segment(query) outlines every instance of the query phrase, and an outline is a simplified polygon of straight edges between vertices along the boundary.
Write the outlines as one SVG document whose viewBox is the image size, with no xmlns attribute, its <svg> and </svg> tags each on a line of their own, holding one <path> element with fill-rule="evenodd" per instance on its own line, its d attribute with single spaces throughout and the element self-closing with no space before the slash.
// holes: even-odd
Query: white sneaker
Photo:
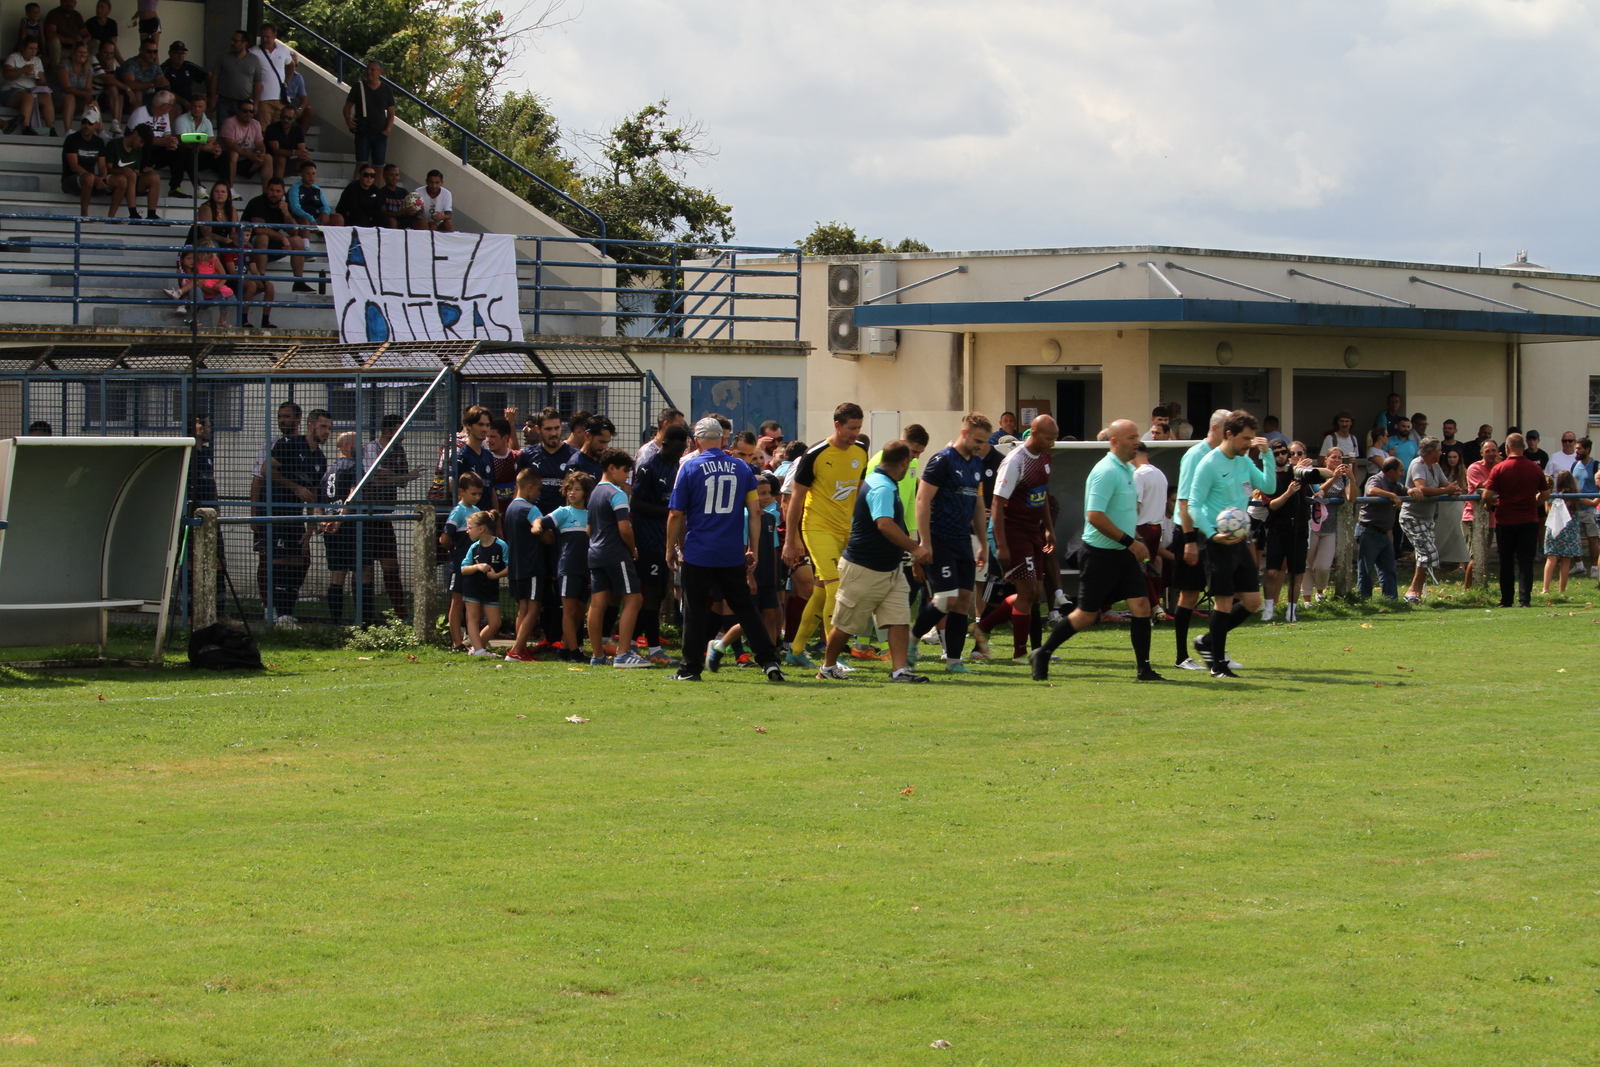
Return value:
<svg viewBox="0 0 1600 1067">
<path fill-rule="evenodd" d="M 275 627 L 286 629 L 295 629 L 299 627 L 297 621 L 293 616 L 285 614 L 278 617 L 275 621 Z"/>
<path fill-rule="evenodd" d="M 824 665 L 818 669 L 815 677 L 819 680 L 849 680 L 849 671 L 840 664 L 830 665 Z"/>
<path fill-rule="evenodd" d="M 942 634 L 936 627 L 923 635 L 919 639 L 920 643 L 929 645 L 938 646 L 942 644 Z"/>
<path fill-rule="evenodd" d="M 486 647 L 484 648 L 470 650 L 468 654 L 471 656 L 483 658 L 490 658 L 495 655 L 491 650 Z"/>
<path fill-rule="evenodd" d="M 1174 665 L 1179 669 L 1198 671 L 1208 671 L 1209 667 L 1197 662 L 1192 658 L 1186 658 Z"/>
<path fill-rule="evenodd" d="M 181 299 L 182 295 L 178 289 L 174 288 L 166 288 L 162 291 L 169 299 Z"/>
<path fill-rule="evenodd" d="M 1274 617 L 1274 601 L 1268 600 L 1264 602 L 1261 618 L 1263 622 L 1271 622 Z"/>
</svg>

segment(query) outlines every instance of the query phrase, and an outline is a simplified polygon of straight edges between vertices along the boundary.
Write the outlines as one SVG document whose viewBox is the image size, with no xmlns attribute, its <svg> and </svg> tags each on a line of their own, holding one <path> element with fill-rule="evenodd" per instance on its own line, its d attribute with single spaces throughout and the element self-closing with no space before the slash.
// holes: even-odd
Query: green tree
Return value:
<svg viewBox="0 0 1600 1067">
<path fill-rule="evenodd" d="M 891 246 L 883 239 L 859 237 L 854 228 L 836 221 L 825 223 L 818 221 L 811 233 L 797 242 L 805 254 L 814 256 L 880 254 L 895 252 L 928 252 L 932 250 L 927 244 L 910 237 L 903 238 L 897 245 Z"/>
</svg>

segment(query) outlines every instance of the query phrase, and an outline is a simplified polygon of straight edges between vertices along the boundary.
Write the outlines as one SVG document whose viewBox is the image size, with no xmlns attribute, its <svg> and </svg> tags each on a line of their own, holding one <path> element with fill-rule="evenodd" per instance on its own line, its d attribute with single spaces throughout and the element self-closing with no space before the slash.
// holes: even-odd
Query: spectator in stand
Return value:
<svg viewBox="0 0 1600 1067">
<path fill-rule="evenodd" d="M 317 165 L 314 161 L 306 160 L 299 165 L 299 181 L 287 190 L 287 199 L 291 213 L 296 220 L 306 225 L 344 225 L 342 217 L 330 207 L 322 190 L 316 183 Z"/>
<path fill-rule="evenodd" d="M 31 39 L 38 43 L 42 54 L 44 50 L 44 31 L 40 5 L 36 3 L 29 3 L 25 5 L 23 16 L 19 23 L 16 46 L 19 50 L 23 42 Z M 100 0 L 103 4 L 107 0 Z"/>
<path fill-rule="evenodd" d="M 137 9 L 129 24 L 137 27 L 141 40 L 159 44 L 162 26 L 158 13 L 159 0 L 137 0 Z"/>
<path fill-rule="evenodd" d="M 1562 433 L 1560 440 L 1561 451 L 1549 457 L 1544 466 L 1546 477 L 1553 479 L 1560 473 L 1566 471 L 1571 471 L 1577 460 L 1576 450 L 1577 440 L 1575 432 L 1570 430 Z"/>
<path fill-rule="evenodd" d="M 343 109 L 344 120 L 355 139 L 355 156 L 358 164 L 370 163 L 380 167 L 386 162 L 387 142 L 394 120 L 394 90 L 382 77 L 383 67 L 376 59 L 367 63 L 364 77 L 351 88 Z"/>
<path fill-rule="evenodd" d="M 111 13 L 112 7 L 110 0 L 97 0 L 94 16 L 86 20 L 85 27 L 91 54 L 98 52 L 100 45 L 109 42 L 117 52 L 118 62 L 122 59 L 118 45 L 119 25 Z"/>
<path fill-rule="evenodd" d="M 149 104 L 155 93 L 168 87 L 167 79 L 162 72 L 158 48 L 154 43 L 146 42 L 141 44 L 138 54 L 125 61 L 118 72 L 123 83 L 129 91 L 131 101 L 135 104 Z"/>
<path fill-rule="evenodd" d="M 310 101 L 304 77 L 298 70 L 298 58 L 291 52 L 287 58 L 285 68 L 286 78 L 282 98 L 284 103 L 294 105 L 298 111 L 298 122 L 303 130 L 310 131 L 314 119 L 315 113 Z"/>
<path fill-rule="evenodd" d="M 109 142 L 103 157 L 106 161 L 108 182 L 111 190 L 111 200 L 107 218 L 114 218 L 122 200 L 126 197 L 130 219 L 137 219 L 141 217 L 135 205 L 139 192 L 146 195 L 148 218 L 157 220 L 156 205 L 160 187 L 159 176 L 145 160 L 146 148 L 152 135 L 149 125 L 140 125 L 128 130 L 124 135 Z"/>
<path fill-rule="evenodd" d="M 271 23 L 263 23 L 259 29 L 259 45 L 249 50 L 258 59 L 261 70 L 261 78 L 254 97 L 261 123 L 264 127 L 276 123 L 283 103 L 287 81 L 287 66 L 290 55 L 289 48 L 278 41 L 276 26 Z"/>
<path fill-rule="evenodd" d="M 1358 559 L 1358 590 L 1363 599 L 1372 595 L 1375 574 L 1379 578 L 1383 595 L 1391 600 L 1397 598 L 1397 581 L 1394 542 L 1392 532 L 1396 521 L 1398 506 L 1404 498 L 1405 488 L 1400 479 L 1405 475 L 1404 467 L 1398 459 L 1387 456 L 1379 471 L 1367 480 L 1364 496 L 1379 498 L 1362 504 L 1356 536 Z"/>
<path fill-rule="evenodd" d="M 67 137 L 63 145 L 61 190 L 66 194 L 79 196 L 80 216 L 88 216 L 91 197 L 97 192 L 110 192 L 110 187 L 106 177 L 105 142 L 95 133 L 96 124 L 94 115 L 86 114 L 81 118 L 79 129 Z"/>
<path fill-rule="evenodd" d="M 1544 549 L 1546 557 L 1542 594 L 1550 594 L 1550 584 L 1559 567 L 1559 592 L 1565 594 L 1573 561 L 1583 559 L 1585 554 L 1584 540 L 1580 533 L 1580 525 L 1573 512 L 1573 507 L 1581 502 L 1577 500 L 1557 500 L 1552 503 L 1550 514 L 1544 528 Z M 1561 470 L 1554 477 L 1555 494 L 1573 494 L 1578 492 L 1576 481 L 1570 470 Z M 1593 501 L 1585 501 L 1589 505 L 1592 509 Z"/>
<path fill-rule="evenodd" d="M 291 105 L 283 105 L 278 110 L 276 120 L 264 129 L 263 140 L 264 146 L 272 161 L 272 175 L 282 180 L 300 164 L 311 161 L 311 155 L 305 144 L 304 131 L 298 124 L 298 111 Z"/>
<path fill-rule="evenodd" d="M 109 114 L 110 118 L 106 125 L 106 132 L 118 135 L 123 129 L 122 118 L 126 111 L 131 109 L 130 96 L 117 71 L 120 65 L 113 46 L 105 42 L 92 60 L 93 84 L 97 94 L 96 98 L 103 112 Z"/>
<path fill-rule="evenodd" d="M 20 132 L 27 135 L 37 135 L 36 126 L 47 128 L 53 127 L 55 112 L 52 92 L 46 79 L 44 62 L 38 55 L 38 44 L 30 39 L 22 42 L 18 50 L 7 57 L 3 65 L 4 82 L 0 82 L 0 101 L 19 112 L 19 120 L 6 132 Z"/>
<path fill-rule="evenodd" d="M 302 436 L 282 438 L 272 448 L 270 466 L 266 472 L 268 499 L 275 516 L 294 516 L 321 512 L 328 461 L 321 447 L 330 437 L 332 425 L 330 412 L 315 408 L 307 416 L 306 433 Z M 281 523 L 269 527 L 268 543 L 271 547 L 273 568 L 271 602 L 279 626 L 294 628 L 296 603 L 309 569 L 309 541 L 313 526 L 306 523 Z"/>
<path fill-rule="evenodd" d="M 642 470 L 660 450 L 666 439 L 668 429 L 673 426 L 686 426 L 686 419 L 683 413 L 677 409 L 669 407 L 662 410 L 658 417 L 657 429 L 652 438 L 641 446 L 635 456 L 636 472 Z"/>
<path fill-rule="evenodd" d="M 420 209 L 408 203 L 409 195 L 400 183 L 400 171 L 398 165 L 388 164 L 382 168 L 383 184 L 378 188 L 384 227 L 400 229 L 411 229 L 420 217 Z"/>
<path fill-rule="evenodd" d="M 1469 467 L 1482 458 L 1482 446 L 1487 442 L 1493 442 L 1493 427 L 1489 424 L 1483 424 L 1479 428 L 1477 437 L 1464 445 L 1464 459 Z"/>
<path fill-rule="evenodd" d="M 1468 495 L 1476 495 L 1480 493 L 1490 474 L 1501 458 L 1497 444 L 1491 439 L 1482 439 L 1480 445 L 1480 458 L 1468 466 L 1466 474 L 1466 491 Z M 1470 547 L 1474 542 L 1474 526 L 1479 516 L 1483 516 L 1492 528 L 1495 524 L 1493 513 L 1487 509 L 1478 509 L 1476 502 L 1468 501 L 1463 505 L 1462 532 Z M 1464 574 L 1463 582 L 1469 589 L 1472 585 L 1474 562 L 1469 558 Z"/>
<path fill-rule="evenodd" d="M 1420 453 L 1420 439 L 1412 432 L 1410 418 L 1402 417 L 1398 422 L 1397 429 L 1389 435 L 1388 451 L 1391 456 L 1400 460 L 1405 468 L 1409 469 L 1410 464 Z"/>
<path fill-rule="evenodd" d="M 1524 607 L 1530 607 L 1535 545 L 1540 533 L 1540 508 L 1549 494 L 1542 467 L 1528 459 L 1526 439 L 1519 433 L 1509 433 L 1505 443 L 1507 457 L 1495 465 L 1484 485 L 1482 505 L 1493 512 L 1496 523 L 1500 563 L 1501 607 L 1513 607 L 1513 592 L 1517 593 L 1517 603 Z"/>
<path fill-rule="evenodd" d="M 254 103 L 247 101 L 239 106 L 236 112 L 223 121 L 220 132 L 226 168 L 226 179 L 230 187 L 236 186 L 238 175 L 250 176 L 258 173 L 264 184 L 272 170 L 272 157 L 265 147 L 263 130 L 255 116 Z"/>
<path fill-rule="evenodd" d="M 248 35 L 239 30 L 230 37 L 230 51 L 216 61 L 215 93 L 217 105 L 215 114 L 218 121 L 225 123 L 245 104 L 249 104 L 253 111 L 255 102 L 261 92 L 263 77 L 261 60 L 250 51 Z"/>
<path fill-rule="evenodd" d="M 285 196 L 285 187 L 281 178 L 273 177 L 266 184 L 264 193 L 250 201 L 245 208 L 245 221 L 252 224 L 251 242 L 254 248 L 261 250 L 271 249 L 276 251 L 259 253 L 251 257 L 251 273 L 264 276 L 268 259 L 280 259 L 288 251 L 304 251 L 305 242 L 297 230 Z M 305 259 L 304 255 L 291 255 L 291 267 L 295 280 L 293 292 L 311 292 L 312 288 L 303 281 Z M 268 328 L 269 309 L 263 309 L 263 328 Z"/>
<path fill-rule="evenodd" d="M 1435 532 L 1437 513 L 1436 497 L 1455 495 L 1463 488 L 1447 479 L 1440 463 L 1440 445 L 1437 438 L 1423 437 L 1420 443 L 1418 456 L 1411 462 L 1406 473 L 1407 499 L 1401 509 L 1400 524 L 1415 553 L 1415 572 L 1405 598 L 1408 603 L 1421 603 L 1426 574 L 1441 563 Z"/>
<path fill-rule="evenodd" d="M 93 106 L 97 92 L 94 75 L 94 67 L 87 43 L 80 42 L 74 46 L 70 56 L 55 69 L 55 84 L 53 98 L 55 105 L 62 115 L 64 129 L 70 132 L 78 115 L 85 113 Z"/>
<path fill-rule="evenodd" d="M 1465 444 L 1457 439 L 1457 422 L 1452 419 L 1446 419 L 1441 425 L 1441 457 L 1448 457 L 1451 453 L 1464 454 Z M 1460 468 L 1464 472 L 1468 462 L 1464 458 Z M 1440 460 L 1448 470 L 1450 465 L 1447 459 Z"/>
<path fill-rule="evenodd" d="M 1539 430 L 1528 430 L 1523 436 L 1526 443 L 1526 450 L 1525 454 L 1527 459 L 1539 465 L 1542 472 L 1550 462 L 1550 455 L 1540 448 L 1541 436 Z"/>
<path fill-rule="evenodd" d="M 658 665 L 664 665 L 670 661 L 661 646 L 660 623 L 661 608 L 672 587 L 672 578 L 665 557 L 670 498 L 681 459 L 688 443 L 688 428 L 680 421 L 665 426 L 658 436 L 657 449 L 643 462 L 636 461 L 631 501 L 639 553 L 637 562 L 643 597 L 639 626 L 646 643 L 646 659 Z"/>
<path fill-rule="evenodd" d="M 381 197 L 376 183 L 377 171 L 369 164 L 359 164 L 355 180 L 341 193 L 336 210 L 348 226 L 381 228 L 387 225 L 383 217 Z"/>
<path fill-rule="evenodd" d="M 1388 447 L 1389 437 L 1388 431 L 1381 427 L 1375 427 L 1367 432 L 1367 446 L 1365 454 L 1367 469 L 1372 473 L 1376 473 L 1381 470 L 1387 459 L 1391 457 Z"/>
<path fill-rule="evenodd" d="M 1440 500 L 1436 505 L 1438 510 L 1435 522 L 1435 535 L 1441 566 L 1448 569 L 1467 564 L 1470 560 L 1470 553 L 1463 532 L 1463 513 L 1466 505 L 1459 501 Z M 1449 451 L 1441 440 L 1440 453 L 1441 465 L 1446 481 L 1459 487 L 1456 496 L 1468 491 L 1468 470 L 1462 459 L 1460 447 Z"/>
<path fill-rule="evenodd" d="M 1162 404 L 1152 410 L 1150 427 L 1144 434 L 1141 439 L 1145 441 L 1158 440 L 1168 440 L 1172 439 L 1170 431 L 1170 413 L 1168 408 Z"/>
<path fill-rule="evenodd" d="M 1411 417 L 1410 435 L 1419 442 L 1426 436 L 1429 423 L 1428 417 L 1420 412 L 1415 412 Z"/>
<path fill-rule="evenodd" d="M 1392 436 L 1397 432 L 1400 421 L 1405 418 L 1403 411 L 1403 399 L 1399 393 L 1390 393 L 1387 399 L 1385 411 L 1379 413 L 1372 423 L 1374 428 L 1383 428 Z"/>
<path fill-rule="evenodd" d="M 53 430 L 51 425 L 48 421 L 40 420 L 36 420 L 31 422 L 28 428 L 28 436 L 37 436 L 48 437 L 53 436 Z"/>
<path fill-rule="evenodd" d="M 1290 443 L 1288 437 L 1281 432 L 1279 418 L 1274 415 L 1268 415 L 1263 418 L 1262 434 L 1267 440 L 1275 444 L 1282 444 L 1286 446 Z"/>
<path fill-rule="evenodd" d="M 202 240 L 209 240 L 219 250 L 219 257 L 226 273 L 236 273 L 238 257 L 232 250 L 247 247 L 243 228 L 224 224 L 237 223 L 239 218 L 231 188 L 222 180 L 213 183 L 197 213 L 196 235 Z M 245 296 L 248 300 L 249 291 L 247 283 Z"/>
<path fill-rule="evenodd" d="M 232 297 L 235 291 L 218 275 L 222 273 L 213 248 L 204 242 L 199 248 L 183 250 L 179 258 L 179 286 L 163 290 L 167 297 L 183 302 L 170 310 L 173 314 L 187 320 L 193 303 L 192 293 L 196 278 L 199 277 L 199 301 L 224 300 Z"/>
<path fill-rule="evenodd" d="M 1016 412 L 1004 411 L 999 418 L 999 428 L 992 432 L 988 442 L 991 447 L 999 443 L 1001 438 L 1007 436 L 1020 439 Z"/>
<path fill-rule="evenodd" d="M 145 163 L 158 175 L 164 167 L 170 174 L 169 196 L 189 199 L 192 195 L 181 189 L 179 184 L 187 170 L 186 157 L 189 153 L 179 151 L 180 144 L 174 128 L 174 96 L 163 89 L 152 97 L 149 105 L 136 108 L 129 117 L 129 123 L 135 127 L 148 125 L 151 129 L 152 137 L 146 148 Z"/>
<path fill-rule="evenodd" d="M 43 36 L 44 54 L 51 68 L 58 66 L 73 44 L 88 40 L 88 33 L 83 15 L 76 10 L 78 0 L 60 0 L 60 4 L 46 15 L 43 22 Z"/>
<path fill-rule="evenodd" d="M 428 473 L 425 468 L 410 469 L 400 430 L 403 419 L 399 414 L 387 414 L 382 417 L 378 436 L 364 446 L 362 467 L 371 473 L 359 499 L 378 510 L 393 510 L 397 503 L 400 487 Z M 394 526 L 389 522 L 368 523 L 366 530 L 368 557 L 374 565 L 382 563 L 384 585 L 391 609 L 397 617 L 406 618 L 405 594 Z M 368 605 L 376 604 L 370 590 L 363 595 Z M 370 575 L 364 580 L 370 584 Z"/>
<path fill-rule="evenodd" d="M 1343 457 L 1358 458 L 1361 454 L 1360 442 L 1355 435 L 1353 427 L 1354 420 L 1351 411 L 1342 410 L 1335 416 L 1334 425 L 1322 441 L 1319 451 L 1319 455 L 1326 456 L 1336 448 Z"/>
<path fill-rule="evenodd" d="M 453 197 L 449 190 L 443 187 L 443 174 L 437 170 L 429 170 L 424 184 L 413 191 L 422 198 L 423 208 L 417 220 L 416 228 L 440 232 L 454 232 L 453 217 Z"/>
<path fill-rule="evenodd" d="M 197 95 L 187 103 L 187 109 L 174 120 L 173 128 L 180 140 L 180 149 L 173 157 L 173 187 L 179 187 L 183 175 L 187 174 L 194 185 L 194 196 L 203 198 L 206 194 L 200 183 L 200 170 L 208 170 L 215 174 L 219 168 L 223 150 L 211 119 L 207 114 L 208 103 L 204 95 Z M 182 144 L 183 136 L 195 133 L 204 134 L 206 141 L 198 146 Z M 188 196 L 180 191 L 173 195 Z"/>
<path fill-rule="evenodd" d="M 1169 428 L 1174 440 L 1191 440 L 1193 435 L 1193 425 L 1182 417 L 1182 404 L 1176 400 L 1167 403 L 1170 421 Z"/>
<path fill-rule="evenodd" d="M 170 45 L 168 57 L 161 67 L 161 72 L 167 80 L 169 89 L 185 107 L 194 99 L 209 99 L 215 96 L 215 76 L 199 66 L 187 60 L 187 47 L 183 41 L 175 41 Z"/>
<path fill-rule="evenodd" d="M 1324 463 L 1334 476 L 1318 486 L 1312 495 L 1308 525 L 1308 542 L 1307 563 L 1312 585 L 1309 600 L 1321 601 L 1335 561 L 1338 524 L 1354 521 L 1352 509 L 1356 496 L 1356 476 L 1341 449 L 1336 447 L 1327 452 Z M 1336 508 L 1328 503 L 1330 498 L 1343 500 Z"/>
</svg>

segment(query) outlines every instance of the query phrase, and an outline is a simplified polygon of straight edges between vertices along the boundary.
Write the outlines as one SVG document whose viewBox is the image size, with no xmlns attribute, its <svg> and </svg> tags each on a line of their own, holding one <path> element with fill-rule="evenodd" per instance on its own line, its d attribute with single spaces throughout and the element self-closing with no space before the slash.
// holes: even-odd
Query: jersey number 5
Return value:
<svg viewBox="0 0 1600 1067">
<path fill-rule="evenodd" d="M 729 514 L 734 510 L 737 493 L 738 479 L 734 474 L 711 475 L 704 479 L 704 514 Z"/>
</svg>

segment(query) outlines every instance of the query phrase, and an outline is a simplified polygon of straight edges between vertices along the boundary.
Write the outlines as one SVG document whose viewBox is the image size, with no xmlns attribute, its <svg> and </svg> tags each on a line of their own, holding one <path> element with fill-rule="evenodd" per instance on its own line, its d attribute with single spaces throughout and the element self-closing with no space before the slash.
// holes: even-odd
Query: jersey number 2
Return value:
<svg viewBox="0 0 1600 1067">
<path fill-rule="evenodd" d="M 729 514 L 734 510 L 738 481 L 735 474 L 721 474 L 707 477 L 704 482 L 704 514 Z"/>
</svg>

